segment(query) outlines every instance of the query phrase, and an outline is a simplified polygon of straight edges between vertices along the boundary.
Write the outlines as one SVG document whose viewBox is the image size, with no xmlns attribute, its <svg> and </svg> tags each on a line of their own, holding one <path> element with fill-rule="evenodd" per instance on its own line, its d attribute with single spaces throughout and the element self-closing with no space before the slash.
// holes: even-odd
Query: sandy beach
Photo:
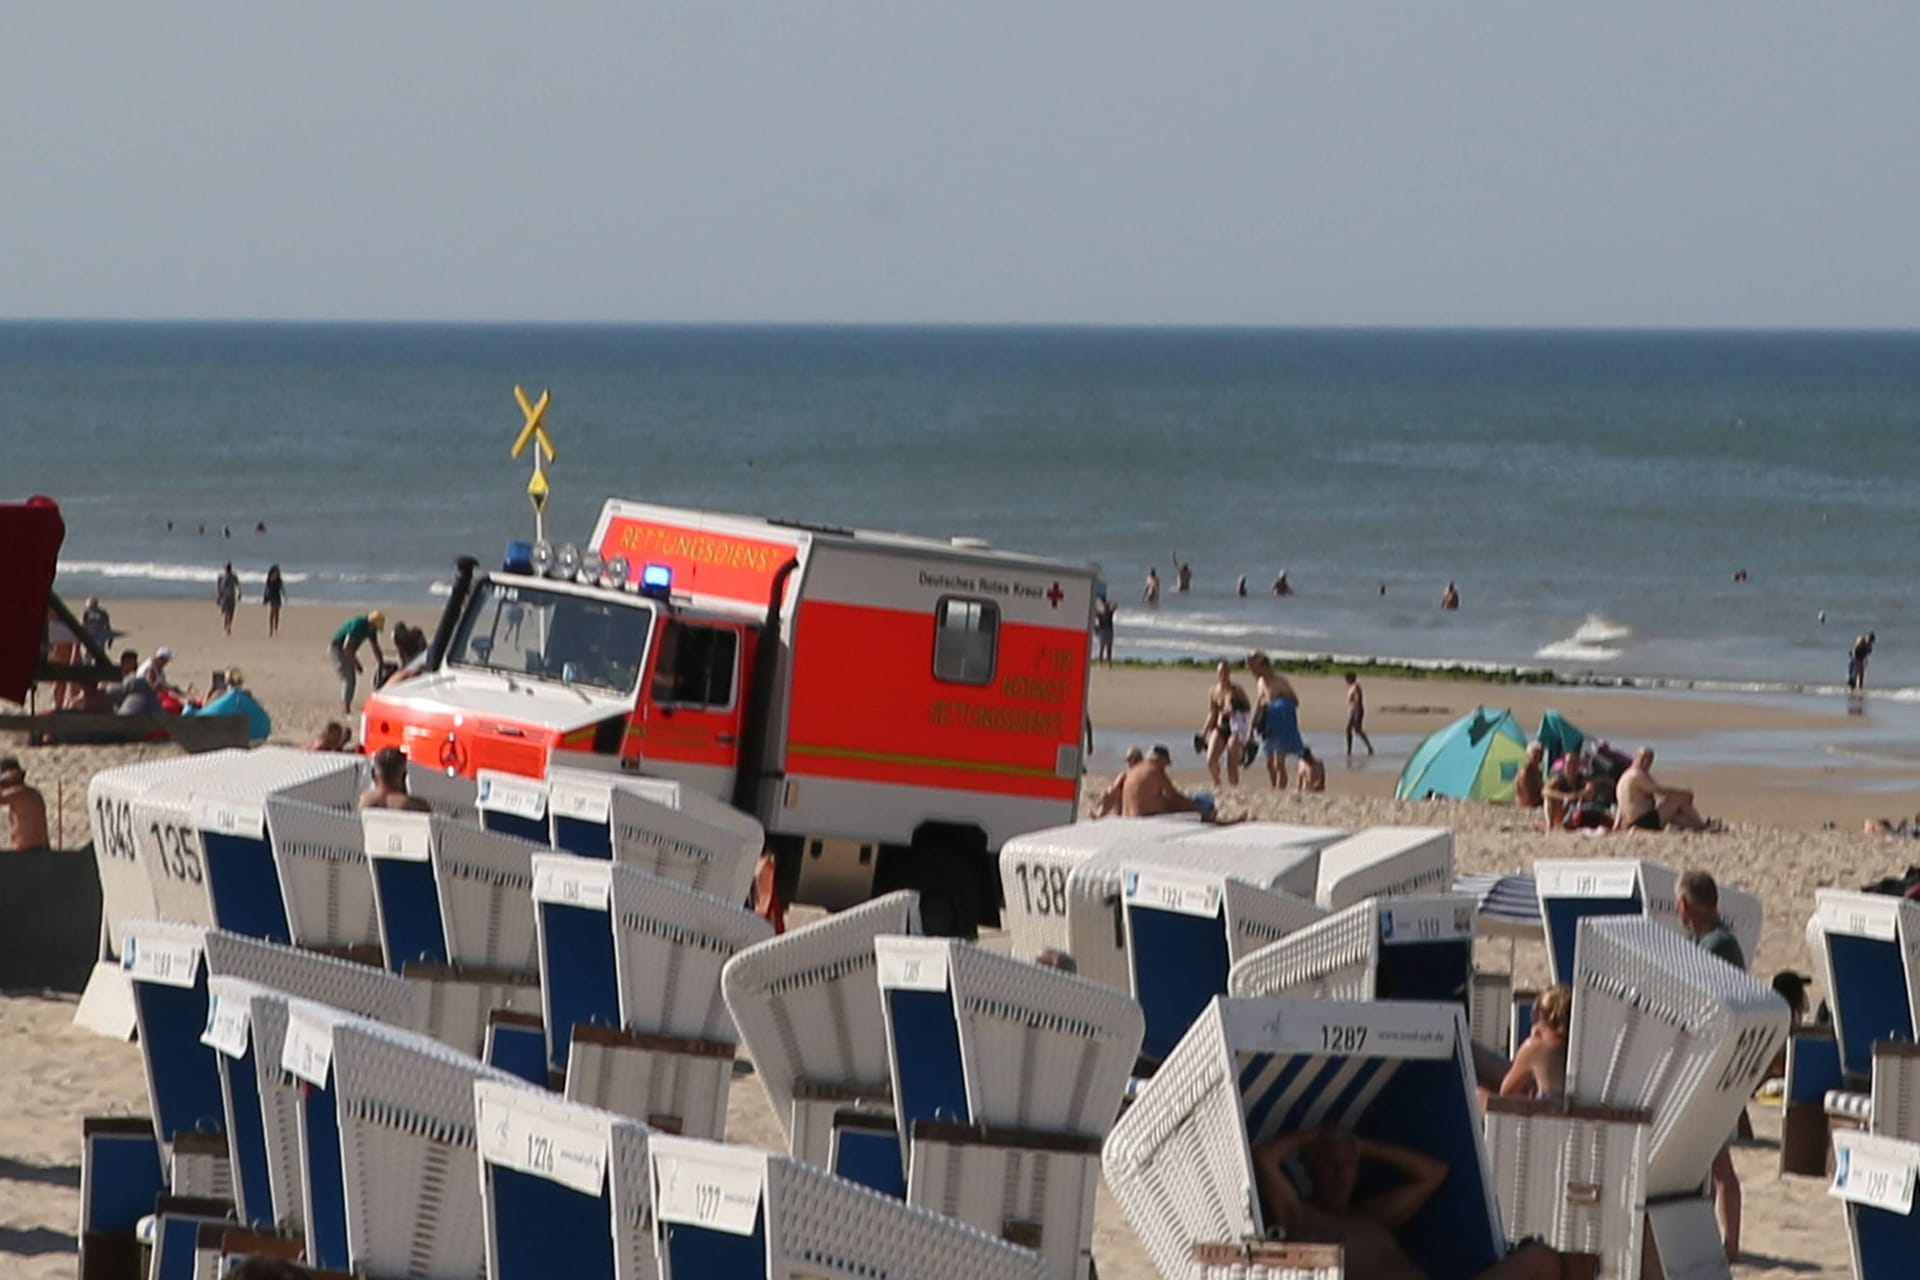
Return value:
<svg viewBox="0 0 1920 1280">
<path fill-rule="evenodd" d="M 1684 744 L 1707 734 L 1738 742 L 1773 735 L 1811 742 L 1858 725 L 1842 708 L 1641 693 L 1368 678 L 1369 729 L 1383 744 L 1383 756 L 1348 767 L 1337 737 L 1346 715 L 1338 679 L 1299 678 L 1303 731 L 1329 761 L 1328 793 L 1309 796 L 1246 785 L 1222 794 L 1222 809 L 1275 819 L 1358 828 L 1393 822 L 1454 826 L 1460 871 L 1522 870 L 1540 856 L 1638 856 L 1699 868 L 1760 894 L 1767 910 L 1765 934 L 1751 967 L 1762 977 L 1780 968 L 1808 969 L 1802 933 L 1817 887 L 1858 885 L 1917 860 L 1908 841 L 1861 835 L 1861 818 L 1912 812 L 1917 804 L 1892 769 L 1879 790 L 1859 790 L 1857 768 L 1840 785 L 1835 765 L 1813 757 L 1804 768 L 1726 764 L 1656 770 L 1698 790 L 1702 809 L 1730 824 L 1725 834 L 1596 838 L 1542 833 L 1513 809 L 1442 802 L 1403 804 L 1390 799 L 1400 762 L 1384 744 L 1411 740 L 1482 704 L 1511 708 L 1525 725 L 1552 706 L 1595 735 L 1629 746 L 1647 741 L 1684 758 Z M 144 1111 L 144 1087 L 136 1048 L 105 1042 L 70 1027 L 72 1002 L 16 993 L 0 1000 L 0 1224 L 0 1276 L 45 1277 L 71 1274 L 78 1196 L 81 1116 Z M 210 602 L 108 602 L 127 648 L 173 647 L 175 682 L 205 687 L 214 668 L 238 665 L 275 722 L 274 740 L 300 744 L 339 712 L 324 642 L 349 609 L 289 606 L 277 638 L 267 639 L 265 611 L 243 604 L 232 638 L 224 636 Z M 1841 1277 L 1849 1272 L 1841 1211 L 1820 1182 L 1776 1177 L 1778 1114 L 1758 1104 L 1751 1108 L 1759 1139 L 1735 1152 L 1746 1193 L 1746 1261 L 1736 1276 Z M 1135 735 L 1157 735 L 1175 748 L 1183 783 L 1204 779 L 1189 749 L 1210 676 L 1202 671 L 1118 668 L 1094 676 L 1092 712 L 1104 755 Z M 171 747 L 43 748 L 20 752 L 67 845 L 84 844 L 86 781 L 99 769 Z M 1095 1255 L 1108 1280 L 1138 1280 L 1153 1274 L 1104 1192 Z M 779 1134 L 757 1085 L 750 1078 L 737 1082 L 728 1127 L 732 1140 L 773 1147 Z M 1544 963 L 1537 947 L 1521 947 L 1514 959 L 1521 982 L 1537 981 Z M 386 614 L 433 630 L 433 607 L 389 606 Z M 1505 964 L 1505 944 L 1486 957 Z"/>
</svg>

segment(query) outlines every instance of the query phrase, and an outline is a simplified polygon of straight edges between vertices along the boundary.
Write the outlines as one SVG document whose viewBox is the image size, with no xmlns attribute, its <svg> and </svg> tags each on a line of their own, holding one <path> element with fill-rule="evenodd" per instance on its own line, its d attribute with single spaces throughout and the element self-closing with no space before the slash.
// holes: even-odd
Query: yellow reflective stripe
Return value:
<svg viewBox="0 0 1920 1280">
<path fill-rule="evenodd" d="M 908 765 L 1057 780 L 1057 773 L 1050 769 L 1001 763 L 909 754 L 801 744 L 788 744 L 788 754 L 876 763 Z"/>
</svg>

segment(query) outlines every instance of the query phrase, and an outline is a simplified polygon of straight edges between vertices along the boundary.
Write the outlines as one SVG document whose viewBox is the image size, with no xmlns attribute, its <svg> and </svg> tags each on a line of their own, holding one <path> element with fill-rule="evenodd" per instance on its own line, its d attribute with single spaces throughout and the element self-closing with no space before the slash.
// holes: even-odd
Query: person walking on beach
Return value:
<svg viewBox="0 0 1920 1280">
<path fill-rule="evenodd" d="M 386 622 L 385 614 L 378 609 L 365 614 L 351 617 L 334 633 L 329 643 L 329 657 L 340 682 L 343 714 L 351 714 L 358 674 L 363 669 L 356 653 L 362 643 L 370 645 L 377 663 L 386 662 L 378 637 Z"/>
<path fill-rule="evenodd" d="M 1847 688 L 1851 691 L 1864 692 L 1867 666 L 1874 649 L 1876 638 L 1875 633 L 1871 631 L 1857 637 L 1849 653 Z"/>
<path fill-rule="evenodd" d="M 240 582 L 231 562 L 227 561 L 216 583 L 216 603 L 221 615 L 225 634 L 231 635 L 233 621 L 240 595 Z"/>
<path fill-rule="evenodd" d="M 1696 869 L 1685 872 L 1677 883 L 1676 907 L 1682 927 L 1703 950 L 1744 972 L 1747 960 L 1737 938 L 1725 924 L 1718 910 L 1717 883 L 1708 872 Z M 1742 1195 L 1729 1144 L 1723 1144 L 1712 1163 L 1711 1179 L 1716 1211 L 1729 1264 L 1739 1261 Z"/>
<path fill-rule="evenodd" d="M 1161 591 L 1161 584 L 1157 574 L 1157 568 L 1150 567 L 1147 574 L 1141 597 L 1142 603 L 1150 609 L 1157 609 L 1160 603 Z"/>
<path fill-rule="evenodd" d="M 1254 651 L 1247 660 L 1247 667 L 1258 683 L 1253 722 L 1258 728 L 1270 783 L 1273 788 L 1283 790 L 1288 786 L 1288 756 L 1301 754 L 1305 747 L 1298 728 L 1298 697 L 1289 681 L 1275 669 L 1264 651 Z"/>
<path fill-rule="evenodd" d="M 1198 744 L 1207 750 L 1207 768 L 1215 788 L 1221 785 L 1220 761 L 1223 753 L 1226 757 L 1228 785 L 1238 785 L 1241 754 L 1250 732 L 1249 710 L 1251 705 L 1244 690 L 1232 681 L 1230 664 L 1222 660 L 1217 666 L 1215 683 L 1209 691 L 1207 716 Z"/>
<path fill-rule="evenodd" d="M 26 783 L 25 769 L 16 757 L 0 758 L 0 808 L 7 812 L 10 831 L 9 850 L 16 852 L 40 851 L 50 847 L 45 801 L 42 792 Z"/>
<path fill-rule="evenodd" d="M 280 613 L 286 597 L 285 584 L 280 567 L 277 563 L 270 566 L 263 586 L 262 603 L 267 607 L 269 615 L 269 637 L 277 635 Z"/>
<path fill-rule="evenodd" d="M 1345 732 L 1347 756 L 1351 757 L 1353 753 L 1353 740 L 1357 734 L 1365 746 L 1368 755 L 1375 754 L 1374 747 L 1364 729 L 1365 709 L 1364 693 L 1355 673 L 1347 672 L 1345 678 L 1348 712 Z"/>
<path fill-rule="evenodd" d="M 1111 667 L 1114 639 L 1117 604 L 1104 591 L 1095 602 L 1093 621 L 1094 632 L 1097 645 L 1097 661 Z"/>
</svg>

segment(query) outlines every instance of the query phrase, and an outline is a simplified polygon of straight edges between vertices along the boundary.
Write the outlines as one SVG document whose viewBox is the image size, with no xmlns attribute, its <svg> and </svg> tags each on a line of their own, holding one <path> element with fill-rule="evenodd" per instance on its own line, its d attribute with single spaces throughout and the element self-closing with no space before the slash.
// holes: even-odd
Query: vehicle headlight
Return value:
<svg viewBox="0 0 1920 1280">
<path fill-rule="evenodd" d="M 603 558 L 598 551 L 589 549 L 582 555 L 581 576 L 586 583 L 598 585 L 604 568 Z"/>
<path fill-rule="evenodd" d="M 624 588 L 631 574 L 631 564 L 625 555 L 615 555 L 606 565 L 606 574 L 612 586 L 616 588 Z"/>
<path fill-rule="evenodd" d="M 579 571 L 581 564 L 581 553 L 576 545 L 570 543 L 561 545 L 558 551 L 555 564 L 558 576 L 567 580 L 573 579 Z"/>
<path fill-rule="evenodd" d="M 551 544 L 543 540 L 536 543 L 530 554 L 530 563 L 534 573 L 538 576 L 546 577 L 554 565 L 555 553 Z"/>
</svg>

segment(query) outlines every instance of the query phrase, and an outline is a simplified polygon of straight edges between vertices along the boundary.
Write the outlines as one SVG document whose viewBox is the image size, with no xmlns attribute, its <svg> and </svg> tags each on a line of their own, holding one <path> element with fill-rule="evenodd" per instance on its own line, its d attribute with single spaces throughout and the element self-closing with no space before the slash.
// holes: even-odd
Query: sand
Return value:
<svg viewBox="0 0 1920 1280">
<path fill-rule="evenodd" d="M 1223 808 L 1267 818 L 1349 827 L 1401 822 L 1453 826 L 1461 871 L 1524 869 L 1540 856 L 1645 856 L 1679 866 L 1701 867 L 1761 895 L 1768 917 L 1754 972 L 1809 968 L 1801 933 L 1819 886 L 1851 887 L 1905 866 L 1914 851 L 1906 842 L 1859 835 L 1860 817 L 1915 805 L 1835 790 L 1819 767 L 1691 770 L 1678 780 L 1697 787 L 1704 809 L 1731 821 L 1726 834 L 1597 838 L 1539 832 L 1512 809 L 1450 802 L 1400 803 L 1389 798 L 1398 762 L 1348 770 L 1337 753 L 1329 761 L 1329 793 L 1307 796 L 1249 785 L 1223 794 Z M 71 1276 L 78 1203 L 81 1116 L 145 1113 L 145 1087 L 137 1048 L 105 1041 L 71 1027 L 72 1001 L 13 993 L 0 1002 L 0 1277 Z M 266 638 L 264 609 L 243 606 L 232 638 L 224 635 L 211 603 L 109 603 L 125 644 L 147 653 L 162 643 L 175 648 L 175 682 L 205 684 L 211 669 L 237 664 L 275 720 L 274 740 L 300 744 L 338 711 L 324 641 L 350 610 L 290 605 L 277 638 Z M 1723 699 L 1367 679 L 1370 730 L 1384 734 L 1424 733 L 1480 703 L 1511 708 L 1527 724 L 1550 704 L 1593 733 L 1621 743 L 1666 742 L 1698 733 L 1837 729 L 1842 714 Z M 1841 1210 L 1820 1181 L 1777 1177 L 1778 1112 L 1755 1103 L 1756 1142 L 1734 1153 L 1746 1191 L 1746 1261 L 1736 1276 L 1842 1277 L 1850 1272 Z M 1176 748 L 1192 728 L 1209 677 L 1192 671 L 1117 669 L 1095 674 L 1092 711 L 1095 723 L 1163 732 Z M 172 747 L 43 748 L 20 752 L 69 845 L 86 841 L 86 783 L 96 770 Z M 1143 1280 L 1154 1273 L 1103 1190 L 1095 1244 L 1100 1273 L 1109 1280 Z M 1344 696 L 1336 679 L 1298 679 L 1305 733 L 1332 746 L 1345 719 Z M 737 1081 L 729 1116 L 729 1138 L 773 1149 L 780 1132 L 754 1080 Z M 1538 981 L 1545 964 L 1539 948 L 1522 946 L 1514 957 L 1521 983 Z M 432 629 L 431 608 L 390 606 L 386 613 Z M 1183 783 L 1205 777 L 1182 768 Z M 1501 943 L 1487 957 L 1505 963 Z"/>
</svg>

